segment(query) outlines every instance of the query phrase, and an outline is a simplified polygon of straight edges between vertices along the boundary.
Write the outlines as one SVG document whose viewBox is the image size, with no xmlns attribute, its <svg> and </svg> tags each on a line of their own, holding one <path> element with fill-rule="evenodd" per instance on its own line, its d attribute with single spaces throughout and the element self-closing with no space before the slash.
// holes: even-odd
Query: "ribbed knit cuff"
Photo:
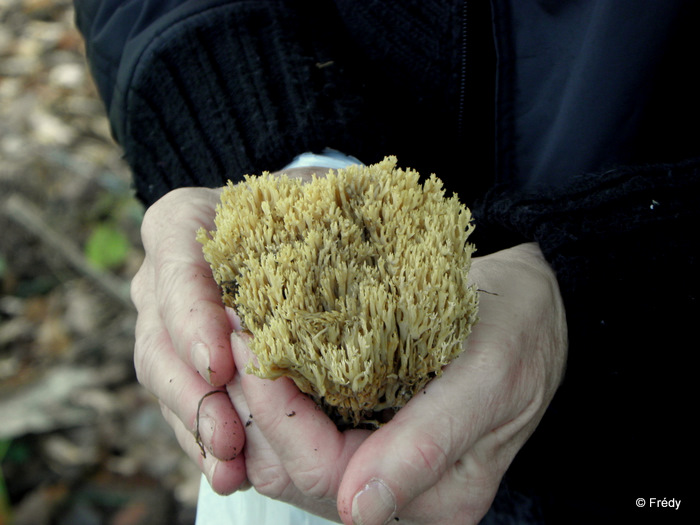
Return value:
<svg viewBox="0 0 700 525">
<path fill-rule="evenodd" d="M 580 176 L 565 188 L 516 192 L 501 188 L 493 189 L 474 209 L 477 220 L 477 229 L 482 228 L 482 238 L 508 236 L 525 241 L 537 241 L 551 265 L 557 272 L 562 286 L 568 294 L 588 289 L 596 278 L 602 284 L 628 280 L 633 276 L 659 271 L 681 255 L 685 256 L 683 263 L 697 264 L 697 243 L 690 233 L 700 222 L 700 160 L 681 164 L 618 168 L 603 173 Z"/>
<path fill-rule="evenodd" d="M 700 160 L 672 166 L 662 165 L 618 169 L 580 177 L 565 188 L 535 192 L 515 192 L 495 188 L 474 210 L 479 239 L 491 238 L 538 242 L 546 258 L 556 273 L 566 309 L 571 345 L 569 377 L 578 377 L 590 382 L 591 377 L 615 374 L 635 363 L 634 352 L 649 352 L 649 337 L 670 339 L 665 330 L 680 334 L 695 322 L 693 318 L 700 314 L 697 276 L 700 269 L 700 246 L 695 238 L 700 219 Z M 617 350 L 602 359 L 588 353 L 602 344 L 618 346 Z M 681 349 L 674 345 L 673 352 Z"/>
<path fill-rule="evenodd" d="M 338 90 L 342 77 L 342 56 L 331 52 L 332 38 L 317 38 L 321 31 L 308 16 L 280 2 L 233 2 L 215 6 L 193 14 L 162 30 L 142 50 L 116 118 L 122 118 L 123 128 L 119 138 L 134 172 L 138 196 L 148 205 L 171 189 L 184 186 L 219 186 L 229 179 L 238 180 L 245 174 L 279 169 L 301 151 L 319 151 L 326 145 L 354 153 L 352 146 L 336 137 L 348 127 L 361 98 L 350 89 Z M 331 57 L 338 61 L 324 68 Z"/>
</svg>

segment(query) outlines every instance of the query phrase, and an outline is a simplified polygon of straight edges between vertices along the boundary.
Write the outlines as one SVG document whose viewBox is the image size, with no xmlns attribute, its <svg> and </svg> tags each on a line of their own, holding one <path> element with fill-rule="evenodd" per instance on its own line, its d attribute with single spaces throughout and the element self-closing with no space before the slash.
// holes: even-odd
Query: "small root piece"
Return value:
<svg viewBox="0 0 700 525">
<path fill-rule="evenodd" d="M 202 455 L 205 459 L 207 457 L 205 448 L 202 441 L 200 432 L 199 428 L 200 424 L 200 412 L 203 401 L 208 397 L 215 394 L 219 393 L 226 394 L 226 392 L 222 390 L 213 390 L 208 392 L 201 397 L 198 403 L 196 415 L 195 427 L 194 434 L 195 440 L 200 449 Z"/>
</svg>

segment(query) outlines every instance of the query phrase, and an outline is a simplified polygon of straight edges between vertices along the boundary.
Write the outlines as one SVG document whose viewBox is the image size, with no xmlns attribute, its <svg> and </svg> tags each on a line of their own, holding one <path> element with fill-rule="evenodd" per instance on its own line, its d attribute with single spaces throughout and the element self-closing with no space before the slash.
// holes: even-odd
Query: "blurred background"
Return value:
<svg viewBox="0 0 700 525">
<path fill-rule="evenodd" d="M 143 256 L 138 234 L 144 208 L 133 198 L 129 171 L 110 135 L 107 121 L 86 67 L 81 39 L 74 26 L 71 0 L 0 0 L 0 525 L 80 525 L 193 524 L 199 477 L 196 467 L 183 455 L 154 398 L 136 383 L 132 360 L 135 313 L 128 297 L 129 283 Z"/>
</svg>

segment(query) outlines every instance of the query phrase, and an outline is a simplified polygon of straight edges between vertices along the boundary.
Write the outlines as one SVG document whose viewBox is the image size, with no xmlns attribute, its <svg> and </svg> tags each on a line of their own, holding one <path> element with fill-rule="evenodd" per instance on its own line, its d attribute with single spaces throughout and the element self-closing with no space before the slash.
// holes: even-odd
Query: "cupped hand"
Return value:
<svg viewBox="0 0 700 525">
<path fill-rule="evenodd" d="M 149 208 L 142 223 L 142 240 L 145 251 L 144 261 L 132 282 L 131 295 L 138 312 L 134 361 L 138 380 L 159 399 L 164 416 L 174 430 L 180 446 L 199 466 L 216 492 L 227 495 L 246 483 L 244 458 L 241 452 L 246 440 L 241 421 L 224 388 L 235 377 L 235 366 L 230 345 L 230 331 L 242 328 L 236 313 L 226 316 L 219 289 L 195 236 L 200 228 L 213 230 L 216 207 L 220 200 L 221 189 L 181 188 L 167 194 Z M 288 176 L 310 180 L 313 173 L 323 174 L 326 170 L 322 168 L 305 167 L 286 170 Z"/>
<path fill-rule="evenodd" d="M 245 440 L 242 423 L 225 392 L 224 385 L 233 379 L 235 368 L 230 348 L 230 332 L 239 322 L 236 317 L 227 318 L 209 266 L 203 258 L 201 245 L 195 240 L 198 228 L 212 229 L 216 206 L 221 191 L 203 188 L 184 188 L 170 192 L 149 208 L 142 223 L 142 239 L 146 256 L 132 283 L 131 294 L 138 311 L 134 360 L 138 380 L 159 399 L 164 416 L 174 430 L 179 443 L 205 474 L 215 491 L 223 494 L 233 492 L 246 480 L 244 460 L 241 453 Z"/>
<path fill-rule="evenodd" d="M 567 353 L 566 320 L 556 279 L 536 244 L 526 244 L 473 260 L 471 278 L 480 290 L 480 321 L 467 341 L 465 352 L 381 428 L 373 432 L 354 430 L 340 433 L 323 413 L 288 380 L 266 381 L 242 373 L 228 389 L 236 406 L 254 416 L 247 431 L 246 458 L 248 478 L 259 492 L 344 523 L 370 525 L 387 523 L 398 516 L 401 523 L 426 524 L 476 524 L 489 509 L 504 472 L 539 422 L 563 375 Z M 234 337 L 232 346 L 239 370 L 253 358 L 241 337 Z"/>
</svg>

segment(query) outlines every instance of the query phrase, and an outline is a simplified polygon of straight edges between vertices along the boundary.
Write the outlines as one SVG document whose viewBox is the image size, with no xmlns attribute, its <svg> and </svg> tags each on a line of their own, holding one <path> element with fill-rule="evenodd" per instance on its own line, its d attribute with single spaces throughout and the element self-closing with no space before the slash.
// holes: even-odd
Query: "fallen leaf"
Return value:
<svg viewBox="0 0 700 525">
<path fill-rule="evenodd" d="M 87 241 L 85 248 L 85 255 L 89 262 L 98 268 L 103 269 L 109 269 L 117 267 L 124 262 L 131 248 L 130 242 L 121 230 L 109 224 L 99 224 L 93 231 Z"/>
</svg>

